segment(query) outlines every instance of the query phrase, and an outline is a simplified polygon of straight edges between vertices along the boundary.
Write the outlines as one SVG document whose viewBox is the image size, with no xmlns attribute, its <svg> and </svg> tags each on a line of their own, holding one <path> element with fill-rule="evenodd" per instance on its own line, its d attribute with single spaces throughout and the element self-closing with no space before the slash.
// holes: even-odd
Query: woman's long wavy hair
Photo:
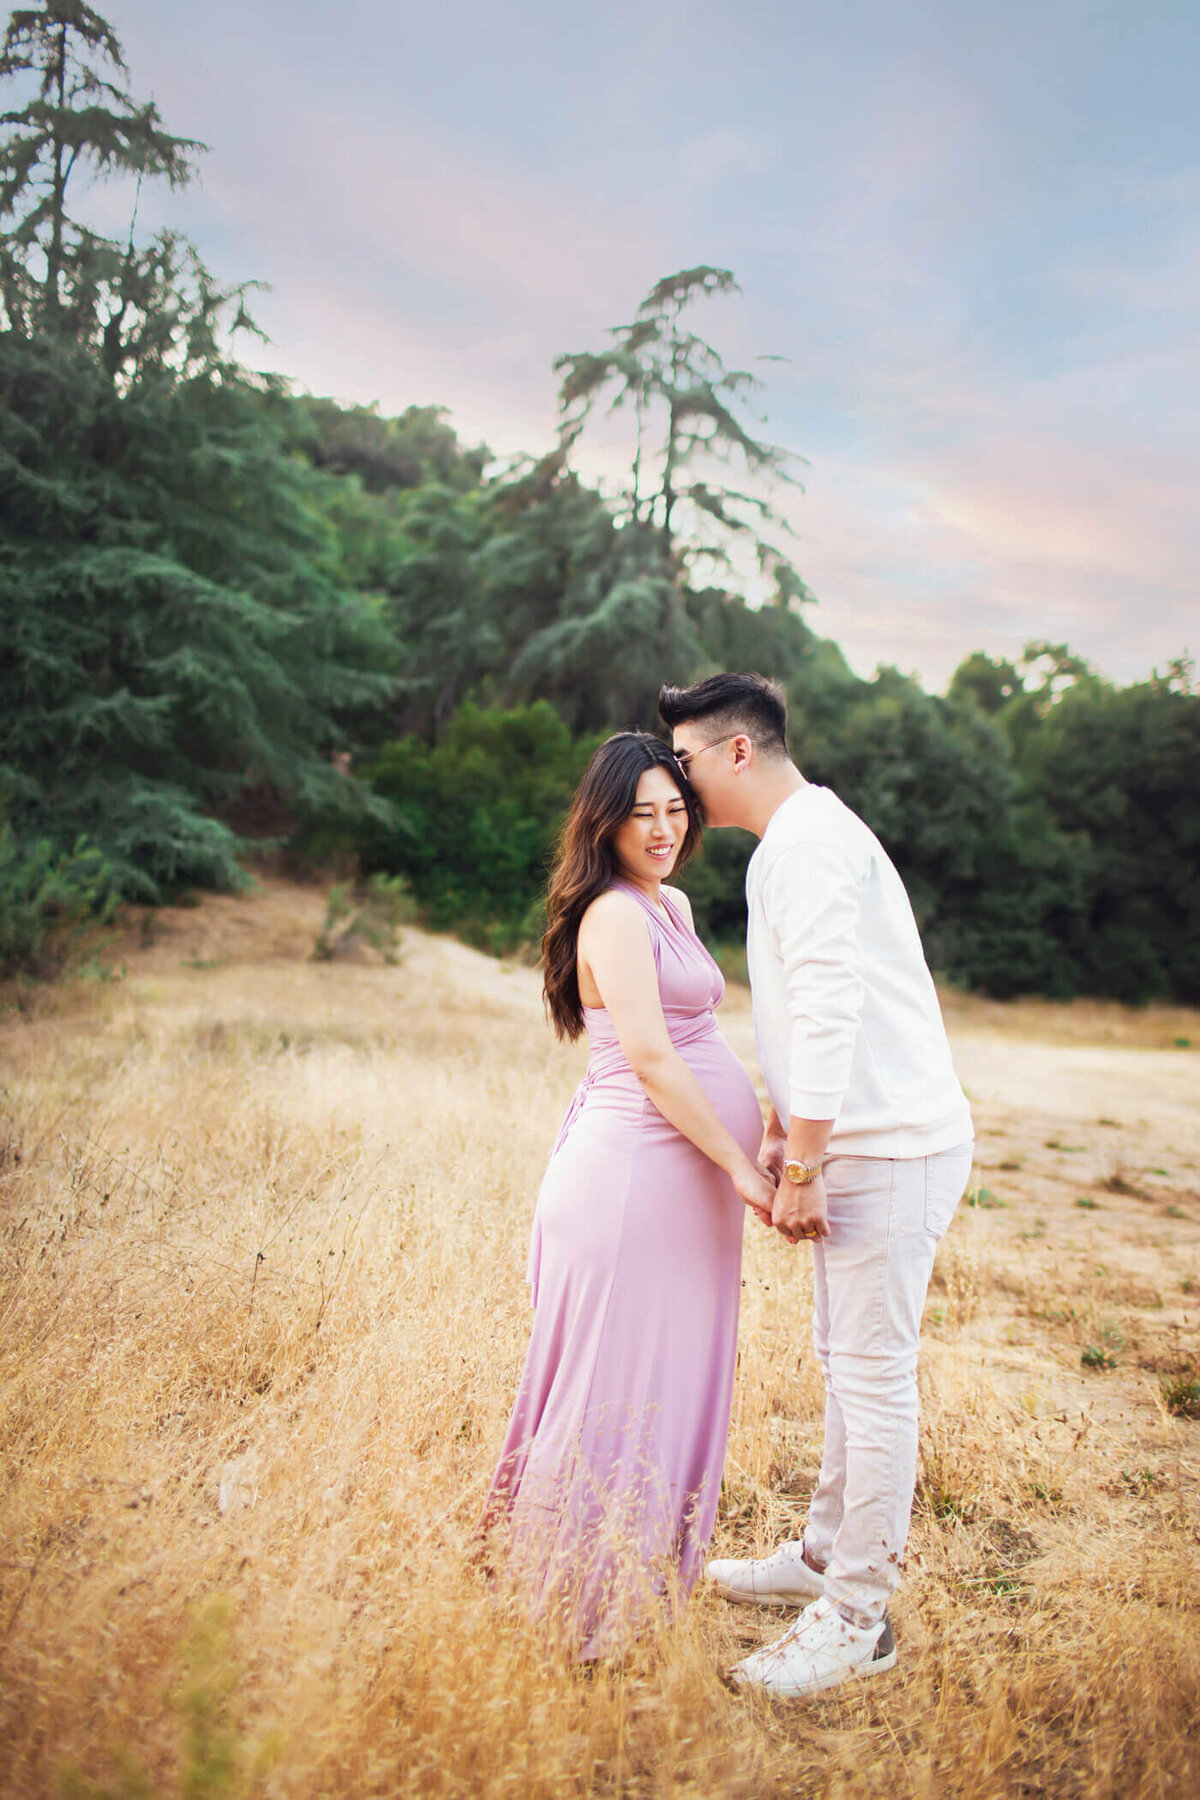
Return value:
<svg viewBox="0 0 1200 1800">
<path fill-rule="evenodd" d="M 590 903 L 610 885 L 619 870 L 612 839 L 616 830 L 634 809 L 639 778 L 649 769 L 661 766 L 675 783 L 688 808 L 688 827 L 673 868 L 676 872 L 701 845 L 701 828 L 697 800 L 667 745 L 647 732 L 627 731 L 610 736 L 594 753 L 577 789 L 561 834 L 546 898 L 548 926 L 542 941 L 545 1003 L 559 1037 L 574 1040 L 584 1029 L 577 965 L 577 937 L 581 920 Z"/>
</svg>

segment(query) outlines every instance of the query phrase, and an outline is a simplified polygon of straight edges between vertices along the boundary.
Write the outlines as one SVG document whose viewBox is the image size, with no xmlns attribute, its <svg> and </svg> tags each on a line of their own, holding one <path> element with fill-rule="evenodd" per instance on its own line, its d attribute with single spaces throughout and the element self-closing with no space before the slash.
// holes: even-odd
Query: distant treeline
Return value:
<svg viewBox="0 0 1200 1800">
<path fill-rule="evenodd" d="M 892 668 L 863 681 L 802 615 L 809 596 L 780 552 L 752 533 L 775 597 L 756 610 L 720 585 L 720 534 L 748 529 L 745 496 L 687 472 L 732 447 L 751 471 L 786 477 L 783 454 L 745 434 L 732 404 L 744 379 L 678 323 L 685 304 L 733 284 L 726 271 L 690 270 L 659 285 L 605 353 L 563 358 L 563 433 L 554 455 L 498 465 L 484 448 L 463 448 L 439 408 L 411 408 L 397 418 L 301 396 L 244 369 L 229 346 L 251 326 L 244 290 L 221 291 L 182 239 L 108 241 L 71 219 L 67 176 L 89 164 L 184 180 L 197 147 L 166 133 L 154 109 L 123 95 L 118 45 L 100 16 L 66 1 L 13 16 L 0 64 L 20 95 L 41 89 L 0 140 L 0 973 L 52 971 L 77 927 L 124 899 L 153 905 L 195 888 L 236 888 L 254 847 L 282 846 L 300 869 L 341 865 L 405 875 L 429 922 L 504 952 L 537 938 L 547 862 L 571 788 L 597 739 L 612 728 L 654 725 L 657 686 L 721 668 L 758 669 L 787 686 L 797 761 L 873 824 L 908 882 L 935 970 L 995 996 L 1031 992 L 1200 1001 L 1200 701 L 1186 663 L 1125 689 L 1105 682 L 1063 646 L 1032 645 L 1019 665 L 971 655 L 940 698 Z M 604 499 L 571 470 L 571 450 L 597 395 L 618 401 L 638 423 L 629 493 Z M 748 838 L 718 833 L 686 876 L 702 928 L 718 941 L 738 937 Z M 99 95 L 87 76 L 102 66 L 114 84 Z"/>
</svg>

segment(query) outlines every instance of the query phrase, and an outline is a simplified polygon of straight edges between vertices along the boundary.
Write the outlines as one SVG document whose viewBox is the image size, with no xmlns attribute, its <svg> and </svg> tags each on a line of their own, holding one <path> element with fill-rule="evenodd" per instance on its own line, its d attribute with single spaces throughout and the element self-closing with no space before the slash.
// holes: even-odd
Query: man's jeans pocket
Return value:
<svg viewBox="0 0 1200 1800">
<path fill-rule="evenodd" d="M 973 1158 L 974 1143 L 968 1143 L 925 1159 L 924 1227 L 936 1239 L 942 1238 L 947 1230 L 969 1179 Z"/>
</svg>

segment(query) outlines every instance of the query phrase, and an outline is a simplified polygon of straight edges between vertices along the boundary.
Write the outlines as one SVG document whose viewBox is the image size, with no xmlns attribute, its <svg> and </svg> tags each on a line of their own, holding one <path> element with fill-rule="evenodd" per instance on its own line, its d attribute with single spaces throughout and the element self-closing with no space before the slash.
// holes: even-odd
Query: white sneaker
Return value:
<svg viewBox="0 0 1200 1800">
<path fill-rule="evenodd" d="M 850 1678 L 881 1673 L 894 1668 L 897 1658 L 891 1626 L 887 1619 L 864 1630 L 846 1621 L 832 1600 L 823 1597 L 805 1609 L 792 1628 L 772 1644 L 742 1660 L 731 1672 L 730 1680 L 740 1685 L 760 1686 L 775 1697 L 803 1697 L 829 1689 Z"/>
<path fill-rule="evenodd" d="M 803 1606 L 825 1592 L 824 1574 L 813 1569 L 803 1559 L 803 1540 L 786 1543 L 765 1559 L 725 1559 L 710 1561 L 705 1568 L 706 1579 L 712 1582 L 726 1599 L 739 1603 L 781 1608 Z"/>
</svg>

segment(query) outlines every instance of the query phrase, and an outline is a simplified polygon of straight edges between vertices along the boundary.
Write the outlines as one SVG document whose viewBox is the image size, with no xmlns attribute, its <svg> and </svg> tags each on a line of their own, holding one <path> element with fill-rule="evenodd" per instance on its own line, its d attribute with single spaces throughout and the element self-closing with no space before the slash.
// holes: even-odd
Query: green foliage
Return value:
<svg viewBox="0 0 1200 1800">
<path fill-rule="evenodd" d="M 348 883 L 335 884 L 328 896 L 326 915 L 312 953 L 315 960 L 333 960 L 353 953 L 363 945 L 375 951 L 391 966 L 401 961 L 398 933 L 402 926 L 414 922 L 416 909 L 407 880 L 402 876 L 376 873 L 356 890 Z"/>
<path fill-rule="evenodd" d="M 242 1672 L 233 1655 L 231 1623 L 234 1608 L 225 1596 L 212 1595 L 193 1606 L 188 1632 L 180 1651 L 183 1673 L 171 1696 L 172 1707 L 183 1726 L 177 1790 L 184 1800 L 233 1800 L 249 1791 L 267 1770 L 279 1746 L 268 1738 L 249 1753 L 234 1722 L 232 1704 Z M 116 1777 L 94 1782 L 72 1765 L 65 1765 L 59 1777 L 63 1800 L 156 1800 L 157 1788 L 134 1753 L 122 1746 L 115 1755 Z"/>
<path fill-rule="evenodd" d="M 1133 1002 L 1164 996 L 1194 1003 L 1200 998 L 1200 699 L 1194 690 L 1190 664 L 1178 661 L 1164 675 L 1122 689 L 1105 682 L 1062 645 L 1031 644 L 1019 665 L 990 663 L 980 655 L 966 659 L 950 689 L 990 718 L 1005 738 L 1013 781 L 1012 802 L 995 846 L 989 878 L 980 896 L 979 933 L 949 956 L 947 965 L 976 985 L 1001 995 L 1030 990 L 1065 996 L 1081 991 Z"/>
<path fill-rule="evenodd" d="M 107 333 L 110 365 L 119 363 L 124 312 L 155 258 L 139 258 L 131 242 L 124 251 L 71 219 L 67 205 L 67 186 L 88 171 L 165 177 L 173 187 L 189 179 L 192 153 L 205 146 L 166 133 L 153 102 L 136 104 L 122 83 L 127 71 L 116 35 L 104 19 L 81 0 L 43 0 L 40 8 L 13 12 L 0 53 L 0 79 L 16 79 L 28 91 L 30 77 L 37 93 L 22 107 L 1 116 L 10 131 L 0 145 L 0 293 L 7 326 L 28 336 L 40 326 L 65 329 L 76 341 Z"/>
<path fill-rule="evenodd" d="M 780 572 L 782 600 L 811 597 L 785 557 L 762 535 L 764 527 L 789 528 L 759 492 L 738 490 L 722 477 L 725 465 L 740 466 L 752 483 L 766 478 L 795 485 L 792 453 L 754 437 L 737 414 L 746 396 L 761 390 L 762 383 L 746 370 L 727 370 L 717 349 L 683 326 L 682 313 L 702 297 L 740 293 L 731 271 L 701 265 L 659 280 L 646 296 L 631 323 L 611 330 L 606 349 L 561 355 L 553 366 L 561 373 L 559 461 L 567 458 L 595 409 L 603 402 L 608 416 L 625 410 L 632 414 L 634 439 L 627 504 L 631 523 L 650 525 L 660 536 L 666 560 L 726 562 L 729 539 L 748 536 L 767 572 Z M 679 533 L 679 513 L 686 515 L 687 534 Z"/>
<path fill-rule="evenodd" d="M 191 1628 L 183 1653 L 185 1674 L 171 1698 L 184 1723 L 184 1757 L 181 1785 L 184 1800 L 214 1800 L 237 1791 L 243 1785 L 238 1781 L 239 1743 L 229 1707 L 241 1675 L 232 1653 L 231 1634 L 232 1604 L 223 1596 L 213 1595 L 194 1609 Z"/>
<path fill-rule="evenodd" d="M 332 400 L 306 396 L 297 402 L 293 433 L 294 441 L 316 468 L 356 477 L 365 492 L 375 495 L 413 488 L 431 481 L 450 488 L 468 488 L 478 485 L 489 454 L 483 448 L 463 453 L 441 406 L 410 407 L 396 419 L 381 418 L 375 405 L 342 407 Z"/>
<path fill-rule="evenodd" d="M 1167 1411 L 1176 1416 L 1191 1419 L 1200 1419 L 1200 1374 L 1194 1364 L 1163 1378 L 1160 1384 L 1163 1402 Z"/>
<path fill-rule="evenodd" d="M 1024 783 L 1040 794 L 1059 828 L 1088 843 L 1086 907 L 1072 919 L 1065 946 L 1084 990 L 1128 1001 L 1171 996 L 1193 1004 L 1200 1002 L 1200 695 L 1191 690 L 1190 669 L 1181 663 L 1165 675 L 1121 689 L 1093 677 L 1076 683 L 1058 699 L 1024 740 L 1019 765 Z"/>
<path fill-rule="evenodd" d="M 47 0 L 40 10 L 14 13 L 0 58 L 0 73 L 37 94 L 5 117 L 0 153 L 0 494 L 5 522 L 0 540 L 0 771 L 14 833 L 21 844 L 44 843 L 52 862 L 86 833 L 120 894 L 153 902 L 190 885 L 240 886 L 236 814 L 254 798 L 297 820 L 384 815 L 378 800 L 333 764 L 354 726 L 389 696 L 389 639 L 372 599 L 342 586 L 338 545 L 321 510 L 326 479 L 287 453 L 283 396 L 246 376 L 228 356 L 228 334 L 249 327 L 241 289 L 219 291 L 188 244 L 168 232 L 144 246 L 114 244 L 71 221 L 67 190 L 84 170 L 186 179 L 195 143 L 165 134 L 154 107 L 127 94 L 120 46 L 104 19 L 74 0 Z"/>
<path fill-rule="evenodd" d="M 1014 664 L 1002 659 L 991 659 L 980 651 L 967 656 L 954 672 L 948 690 L 948 698 L 953 702 L 968 702 L 989 717 L 997 715 L 1022 689 L 1021 678 Z"/>
<path fill-rule="evenodd" d="M 266 397 L 227 378 L 148 376 L 123 394 L 85 348 L 0 334 L 0 488 L 8 524 L 0 546 L 0 675 L 9 703 L 0 717 L 0 766 L 9 784 L 11 818 L 20 835 L 70 843 L 84 831 L 108 859 L 121 894 L 153 901 L 189 885 L 237 887 L 242 881 L 229 814 L 250 793 L 272 792 L 299 818 L 378 813 L 378 803 L 332 763 L 350 721 L 384 701 L 391 683 L 370 667 L 383 633 L 368 599 L 339 588 L 335 553 L 315 504 L 320 478 L 280 454 L 280 429 Z"/>
<path fill-rule="evenodd" d="M 115 898 L 111 871 L 100 852 L 82 837 L 65 851 L 44 839 L 25 846 L 18 842 L 8 825 L 0 822 L 0 979 L 6 980 L 19 973 L 47 980 L 73 964 L 94 934 L 96 926 L 111 916 Z"/>
<path fill-rule="evenodd" d="M 363 867 L 405 876 L 433 929 L 457 928 L 468 938 L 494 948 L 509 949 L 521 942 L 546 877 L 554 843 L 571 794 L 596 740 L 573 739 L 558 714 L 545 700 L 512 709 L 461 707 L 439 744 L 430 747 L 412 735 L 384 747 L 369 772 L 376 789 L 395 806 L 409 829 L 367 833 L 363 848 Z"/>
</svg>

